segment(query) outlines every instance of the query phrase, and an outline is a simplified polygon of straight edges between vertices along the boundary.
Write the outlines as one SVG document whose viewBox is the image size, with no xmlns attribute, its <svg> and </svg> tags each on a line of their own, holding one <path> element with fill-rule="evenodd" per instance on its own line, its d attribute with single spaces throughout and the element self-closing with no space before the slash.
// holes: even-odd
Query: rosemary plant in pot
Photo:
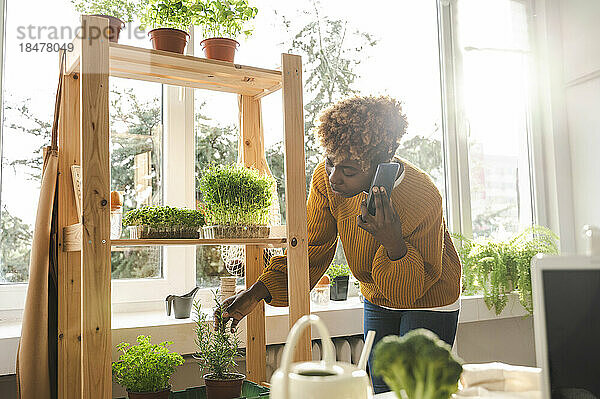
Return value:
<svg viewBox="0 0 600 399">
<path fill-rule="evenodd" d="M 199 302 L 194 302 L 195 320 L 195 342 L 197 346 L 197 351 L 193 358 L 198 360 L 201 370 L 209 372 L 203 375 L 206 386 L 206 394 L 208 399 L 231 399 L 240 397 L 245 376 L 233 371 L 236 365 L 235 358 L 238 354 L 240 341 L 235 333 L 230 333 L 221 322 L 219 329 L 214 328 L 212 322 L 208 320 L 208 315 L 202 311 Z M 222 305 L 216 292 L 215 296 L 216 307 L 214 313 L 218 318 L 222 313 Z"/>
<path fill-rule="evenodd" d="M 256 17 L 258 9 L 249 5 L 247 0 L 200 0 L 196 5 L 197 13 L 193 23 L 201 27 L 204 39 L 200 44 L 205 54 L 206 58 L 226 61 L 230 62 L 234 62 L 235 51 L 240 44 L 234 39 L 241 34 L 248 36 L 252 33 L 252 29 L 244 26 L 252 19 Z"/>
<path fill-rule="evenodd" d="M 142 28 L 149 26 L 153 29 L 148 32 L 154 49 L 173 52 L 183 54 L 189 35 L 187 31 L 191 25 L 197 9 L 195 6 L 195 0 L 149 0 L 148 4 L 141 12 L 140 18 Z"/>
<path fill-rule="evenodd" d="M 70 0 L 77 11 L 83 14 L 87 14 L 95 16 L 104 17 L 109 20 L 109 28 L 107 34 L 110 42 L 118 42 L 119 35 L 122 28 L 128 23 L 133 22 L 135 16 L 138 10 L 138 6 L 136 2 L 127 0 Z"/>
<path fill-rule="evenodd" d="M 112 372 L 115 382 L 126 388 L 130 399 L 168 399 L 170 392 L 169 379 L 179 365 L 184 363 L 182 356 L 176 353 L 169 352 L 168 347 L 173 342 L 163 342 L 159 344 L 151 344 L 151 336 L 137 336 L 137 345 L 132 346 L 128 343 L 123 342 L 117 345 L 117 349 L 122 352 L 118 361 L 112 363 Z"/>
<path fill-rule="evenodd" d="M 484 300 L 488 308 L 500 314 L 508 302 L 508 295 L 515 290 L 523 307 L 531 314 L 533 313 L 530 260 L 539 253 L 552 254 L 558 254 L 557 235 L 550 230 L 541 226 L 533 226 L 505 241 L 485 240 L 472 240 L 457 234 L 453 234 L 454 238 L 460 241 L 458 252 L 461 260 L 463 273 L 463 294 L 468 295 L 483 293 Z"/>
<path fill-rule="evenodd" d="M 206 225 L 203 229 L 205 238 L 261 238 L 268 237 L 270 230 L 269 225 L 269 212 L 272 201 L 272 188 L 276 181 L 270 176 L 261 174 L 255 169 L 247 168 L 239 164 L 211 166 L 205 170 L 199 180 L 199 188 L 202 193 L 205 210 Z"/>
</svg>

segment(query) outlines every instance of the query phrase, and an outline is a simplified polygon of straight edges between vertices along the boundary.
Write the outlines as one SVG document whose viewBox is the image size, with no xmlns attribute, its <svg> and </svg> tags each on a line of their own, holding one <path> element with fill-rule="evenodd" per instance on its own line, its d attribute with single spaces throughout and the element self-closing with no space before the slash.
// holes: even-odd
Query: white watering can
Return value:
<svg viewBox="0 0 600 399">
<path fill-rule="evenodd" d="M 360 359 L 358 366 L 343 362 L 336 362 L 334 346 L 327 328 L 317 315 L 305 315 L 296 322 L 289 334 L 284 349 L 280 368 L 276 370 L 271 379 L 270 398 L 277 399 L 370 399 L 374 396 L 369 377 L 365 370 L 368 357 L 375 335 L 375 331 L 369 331 Z M 321 361 L 291 363 L 298 340 L 303 330 L 310 325 L 316 326 L 321 336 L 323 351 L 323 357 Z"/>
</svg>

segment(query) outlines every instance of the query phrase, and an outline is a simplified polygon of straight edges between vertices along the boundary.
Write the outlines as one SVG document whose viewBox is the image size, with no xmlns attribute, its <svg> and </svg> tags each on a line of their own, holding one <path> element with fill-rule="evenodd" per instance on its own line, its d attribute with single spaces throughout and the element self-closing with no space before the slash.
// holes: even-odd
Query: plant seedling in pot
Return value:
<svg viewBox="0 0 600 399">
<path fill-rule="evenodd" d="M 109 28 L 108 37 L 111 42 L 118 42 L 120 31 L 126 23 L 132 23 L 138 11 L 138 3 L 127 0 L 70 0 L 79 13 L 103 17 L 109 19 Z"/>
<path fill-rule="evenodd" d="M 208 314 L 202 311 L 199 301 L 194 303 L 195 321 L 195 342 L 198 350 L 194 356 L 202 371 L 207 371 L 204 377 L 208 399 L 231 399 L 240 397 L 243 383 L 245 376 L 234 371 L 236 365 L 235 359 L 238 354 L 240 343 L 236 333 L 230 333 L 221 322 L 219 328 L 215 329 L 212 322 L 208 320 Z M 219 318 L 223 311 L 217 291 L 214 293 L 216 306 L 214 314 Z"/>
<path fill-rule="evenodd" d="M 194 24 L 200 26 L 204 39 L 200 43 L 205 54 L 206 58 L 232 62 L 234 61 L 235 51 L 240 44 L 234 39 L 242 34 L 247 37 L 252 33 L 252 29 L 246 26 L 250 20 L 254 19 L 258 12 L 258 8 L 250 6 L 247 0 L 200 0 L 195 6 L 197 10 L 194 20 Z"/>
<path fill-rule="evenodd" d="M 169 379 L 179 365 L 184 363 L 182 356 L 176 353 L 169 352 L 168 347 L 173 342 L 163 342 L 159 344 L 151 344 L 151 336 L 137 336 L 137 345 L 132 346 L 128 343 L 124 342 L 117 345 L 117 349 L 122 352 L 118 361 L 112 363 L 112 372 L 115 382 L 126 388 L 130 399 L 168 399 L 170 391 Z"/>
</svg>

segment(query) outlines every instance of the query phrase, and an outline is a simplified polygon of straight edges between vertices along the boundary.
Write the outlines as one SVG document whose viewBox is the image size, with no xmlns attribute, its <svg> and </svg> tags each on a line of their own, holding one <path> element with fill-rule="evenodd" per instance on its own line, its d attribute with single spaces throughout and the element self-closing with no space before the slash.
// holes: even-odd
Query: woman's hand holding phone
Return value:
<svg viewBox="0 0 600 399">
<path fill-rule="evenodd" d="M 386 192 L 385 187 L 380 187 L 374 186 L 372 189 L 372 194 L 374 198 L 376 212 L 374 216 L 368 212 L 366 200 L 361 203 L 361 213 L 357 217 L 357 225 L 369 233 L 382 245 L 387 249 L 388 257 L 392 260 L 397 260 L 403 257 L 407 251 L 406 245 L 403 238 L 401 222 L 397 213 L 391 205 L 389 197 Z"/>
</svg>

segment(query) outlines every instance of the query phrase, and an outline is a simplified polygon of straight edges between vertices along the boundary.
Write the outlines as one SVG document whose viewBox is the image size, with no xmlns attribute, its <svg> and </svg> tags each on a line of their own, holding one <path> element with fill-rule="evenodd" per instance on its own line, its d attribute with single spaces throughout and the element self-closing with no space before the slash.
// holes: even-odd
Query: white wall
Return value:
<svg viewBox="0 0 600 399">
<path fill-rule="evenodd" d="M 584 246 L 580 228 L 585 224 L 600 225 L 600 210 L 598 205 L 600 196 L 600 48 L 598 41 L 600 34 L 600 0 L 537 0 L 535 4 L 536 10 L 536 34 L 540 59 L 538 71 L 542 86 L 541 91 L 542 113 L 546 119 L 541 124 L 543 133 L 542 137 L 545 157 L 544 164 L 547 180 L 546 188 L 547 218 L 550 225 L 560 233 L 562 249 L 568 252 L 583 252 Z"/>
<path fill-rule="evenodd" d="M 583 243 L 579 230 L 581 226 L 587 223 L 600 225 L 600 58 L 600 4 L 599 0 L 560 0 L 560 7 L 564 69 L 565 92 L 571 160 L 575 234 L 578 252 L 583 252 Z"/>
</svg>

